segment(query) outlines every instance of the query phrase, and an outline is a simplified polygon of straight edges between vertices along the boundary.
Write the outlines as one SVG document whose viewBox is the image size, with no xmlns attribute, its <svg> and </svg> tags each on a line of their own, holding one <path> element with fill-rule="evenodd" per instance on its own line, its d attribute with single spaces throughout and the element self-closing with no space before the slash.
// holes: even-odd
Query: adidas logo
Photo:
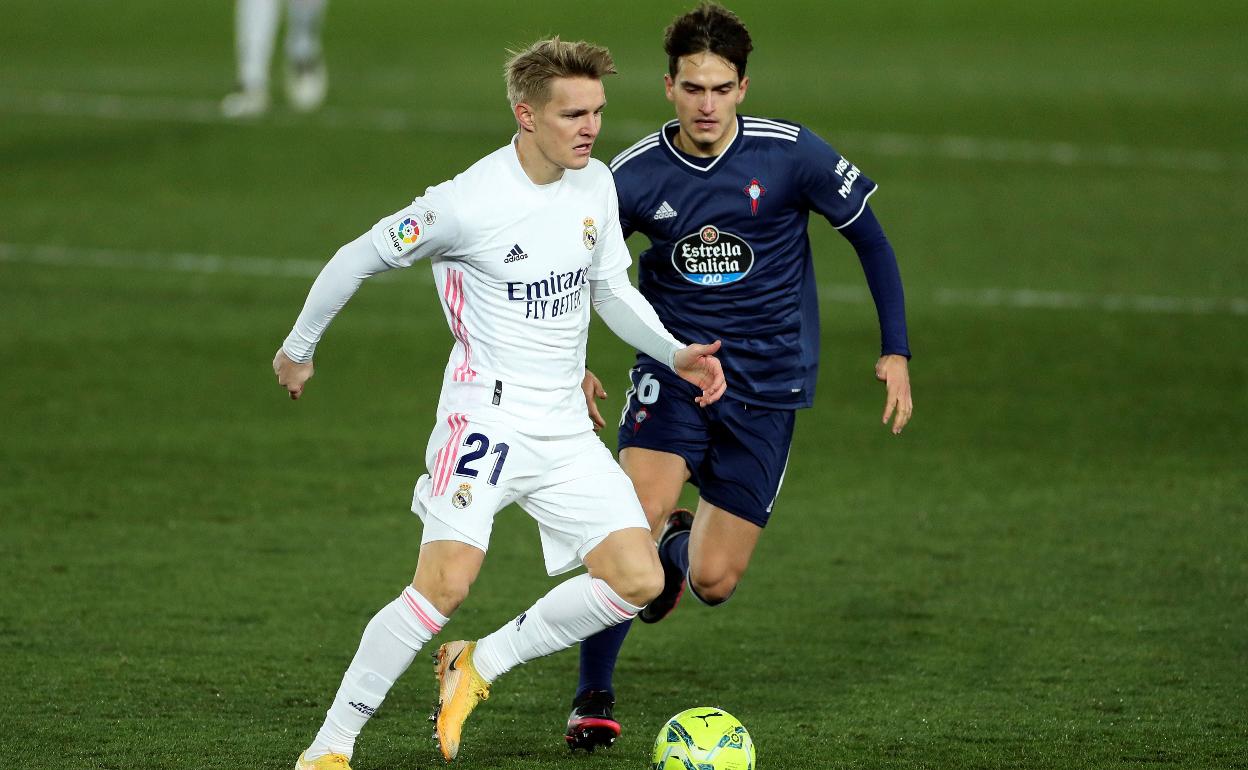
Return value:
<svg viewBox="0 0 1248 770">
<path fill-rule="evenodd" d="M 503 261 L 506 263 L 510 263 L 525 259 L 529 256 L 518 244 L 515 244 Z"/>
<path fill-rule="evenodd" d="M 678 213 L 668 202 L 664 200 L 661 205 L 656 211 L 653 216 L 653 220 L 659 220 L 677 217 Z"/>
</svg>

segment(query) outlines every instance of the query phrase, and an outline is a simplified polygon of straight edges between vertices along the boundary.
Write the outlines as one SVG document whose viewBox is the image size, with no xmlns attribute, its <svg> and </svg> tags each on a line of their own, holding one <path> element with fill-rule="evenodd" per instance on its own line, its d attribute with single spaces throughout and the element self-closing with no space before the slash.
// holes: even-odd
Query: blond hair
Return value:
<svg viewBox="0 0 1248 770">
<path fill-rule="evenodd" d="M 513 108 L 522 102 L 540 106 L 549 99 L 552 79 L 579 77 L 601 80 L 603 76 L 617 73 L 608 49 L 585 41 L 567 42 L 555 37 L 537 41 L 521 51 L 507 51 L 511 56 L 505 67 L 508 100 Z"/>
</svg>

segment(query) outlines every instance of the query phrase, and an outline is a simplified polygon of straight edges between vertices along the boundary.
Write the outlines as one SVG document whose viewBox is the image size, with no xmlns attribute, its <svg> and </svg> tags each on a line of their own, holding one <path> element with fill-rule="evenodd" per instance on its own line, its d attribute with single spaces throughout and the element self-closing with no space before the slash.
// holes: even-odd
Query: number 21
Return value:
<svg viewBox="0 0 1248 770">
<path fill-rule="evenodd" d="M 473 449 L 462 457 L 456 467 L 455 474 L 475 479 L 479 472 L 470 465 L 481 458 L 488 453 L 497 454 L 487 482 L 492 486 L 496 486 L 510 447 L 505 443 L 497 443 L 490 450 L 490 439 L 482 433 L 472 433 L 464 439 L 463 446 L 473 445 Z"/>
</svg>

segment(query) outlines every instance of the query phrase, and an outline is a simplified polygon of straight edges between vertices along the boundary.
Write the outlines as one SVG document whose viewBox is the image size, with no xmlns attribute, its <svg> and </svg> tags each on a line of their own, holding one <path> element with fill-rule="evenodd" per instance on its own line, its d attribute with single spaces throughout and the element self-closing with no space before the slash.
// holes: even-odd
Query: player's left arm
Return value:
<svg viewBox="0 0 1248 770">
<path fill-rule="evenodd" d="M 796 145 L 797 173 L 807 205 L 822 215 L 850 242 L 858 256 L 876 307 L 881 333 L 881 354 L 875 365 L 875 376 L 886 385 L 886 401 L 881 422 L 887 424 L 892 419 L 892 432 L 898 435 L 909 421 L 913 410 L 908 364 L 911 354 L 908 342 L 903 287 L 895 254 L 879 222 L 867 202 L 878 186 L 821 138 L 804 128 Z"/>
<path fill-rule="evenodd" d="M 881 333 L 881 355 L 875 366 L 875 376 L 886 385 L 886 402 L 882 417 L 884 425 L 893 420 L 892 433 L 899 434 L 911 418 L 913 408 L 908 363 L 911 354 L 908 342 L 903 287 L 895 254 L 877 218 L 869 206 L 865 206 L 853 222 L 838 231 L 851 243 L 858 256 L 876 307 Z"/>
<path fill-rule="evenodd" d="M 591 295 L 594 308 L 612 331 L 624 341 L 655 359 L 664 362 L 682 378 L 700 388 L 702 392 L 695 400 L 700 406 L 707 406 L 718 400 L 727 389 L 721 363 L 715 355 L 722 344 L 717 340 L 709 344 L 682 344 L 665 328 L 650 304 L 629 281 L 626 272 L 620 272 L 608 278 L 590 281 Z"/>
</svg>

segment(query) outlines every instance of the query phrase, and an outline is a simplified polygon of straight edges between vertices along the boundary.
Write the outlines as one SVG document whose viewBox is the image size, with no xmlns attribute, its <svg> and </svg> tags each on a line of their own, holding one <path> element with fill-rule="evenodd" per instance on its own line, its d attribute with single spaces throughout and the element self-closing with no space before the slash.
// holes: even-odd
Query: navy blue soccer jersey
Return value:
<svg viewBox="0 0 1248 770">
<path fill-rule="evenodd" d="M 729 395 L 746 403 L 781 408 L 803 408 L 813 403 L 819 355 L 819 316 L 811 248 L 807 232 L 809 213 L 814 210 L 839 230 L 856 221 L 877 186 L 817 135 L 797 123 L 739 115 L 736 136 L 722 154 L 713 158 L 696 158 L 679 151 L 671 141 L 679 126 L 674 119 L 617 156 L 611 164 L 618 190 L 620 218 L 625 236 L 640 231 L 652 242 L 639 258 L 639 288 L 669 330 L 682 341 L 724 340 L 719 355 L 729 384 Z"/>
</svg>

